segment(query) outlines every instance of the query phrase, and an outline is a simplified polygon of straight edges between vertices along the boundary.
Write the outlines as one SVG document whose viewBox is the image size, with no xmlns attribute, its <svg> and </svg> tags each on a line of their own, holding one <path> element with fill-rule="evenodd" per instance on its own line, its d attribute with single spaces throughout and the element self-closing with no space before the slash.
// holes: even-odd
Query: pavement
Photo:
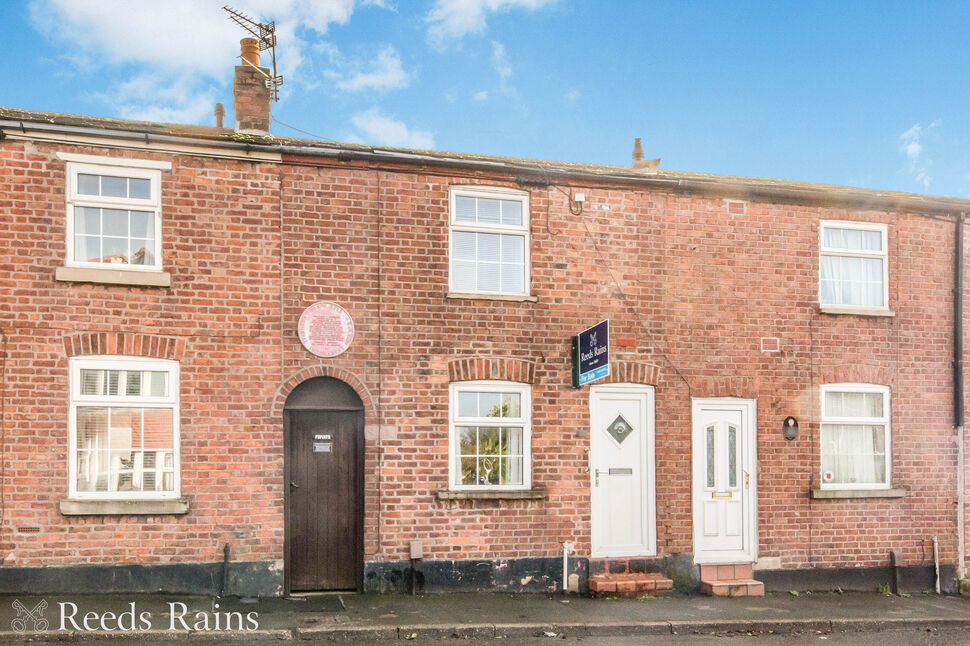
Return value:
<svg viewBox="0 0 970 646">
<path fill-rule="evenodd" d="M 0 643 L 31 643 L 72 640 L 97 640 L 111 636 L 111 641 L 245 638 L 245 642 L 295 640 L 368 642 L 415 639 L 420 643 L 456 637 L 470 639 L 511 638 L 519 640 L 547 637 L 574 638 L 612 636 L 813 633 L 821 635 L 858 631 L 916 629 L 929 631 L 970 629 L 970 598 L 924 594 L 897 596 L 873 593 L 802 593 L 769 593 L 764 597 L 722 598 L 677 595 L 636 599 L 593 599 L 576 596 L 488 593 L 457 593 L 414 596 L 338 594 L 315 595 L 288 599 L 250 599 L 152 595 L 0 595 Z"/>
</svg>

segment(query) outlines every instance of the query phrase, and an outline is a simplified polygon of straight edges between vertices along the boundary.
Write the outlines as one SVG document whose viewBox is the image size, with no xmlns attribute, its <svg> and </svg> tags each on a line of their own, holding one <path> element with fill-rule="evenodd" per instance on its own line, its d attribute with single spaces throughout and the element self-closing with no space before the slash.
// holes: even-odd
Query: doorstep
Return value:
<svg viewBox="0 0 970 646">
<path fill-rule="evenodd" d="M 604 574 L 591 576 L 588 583 L 590 595 L 594 597 L 614 597 L 635 598 L 646 595 L 653 596 L 662 596 L 673 589 L 673 581 L 658 573 L 625 573 L 623 574 Z"/>
<path fill-rule="evenodd" d="M 763 582 L 753 579 L 752 563 L 731 563 L 733 564 L 700 565 L 701 579 L 700 592 L 705 595 L 727 597 L 754 596 L 764 596 L 765 592 Z"/>
</svg>

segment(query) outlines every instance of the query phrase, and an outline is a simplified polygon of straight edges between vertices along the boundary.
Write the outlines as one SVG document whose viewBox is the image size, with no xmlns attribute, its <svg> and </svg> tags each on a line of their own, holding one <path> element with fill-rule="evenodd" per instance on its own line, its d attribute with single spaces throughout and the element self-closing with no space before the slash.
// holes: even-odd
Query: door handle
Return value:
<svg viewBox="0 0 970 646">
<path fill-rule="evenodd" d="M 291 492 L 292 491 L 299 488 L 301 487 L 295 483 L 296 482 L 290 481 L 289 485 L 290 487 Z"/>
<path fill-rule="evenodd" d="M 743 470 L 745 481 L 745 488 L 749 488 L 750 486 L 750 474 L 747 470 Z"/>
<path fill-rule="evenodd" d="M 597 486 L 598 488 L 600 475 L 600 471 L 597 467 L 597 469 L 595 469 L 595 486 Z"/>
</svg>

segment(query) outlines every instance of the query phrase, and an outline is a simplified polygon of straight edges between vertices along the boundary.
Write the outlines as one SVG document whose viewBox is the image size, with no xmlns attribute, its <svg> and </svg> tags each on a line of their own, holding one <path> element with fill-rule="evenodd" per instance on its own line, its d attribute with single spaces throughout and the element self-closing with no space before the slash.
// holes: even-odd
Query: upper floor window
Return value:
<svg viewBox="0 0 970 646">
<path fill-rule="evenodd" d="M 450 428 L 451 487 L 458 489 L 528 489 L 531 485 L 531 416 L 530 387 L 525 384 L 506 382 L 483 382 L 458 382 L 451 385 Z"/>
<path fill-rule="evenodd" d="M 157 271 L 161 269 L 161 220 L 160 197 L 161 169 L 171 164 L 142 160 L 65 155 L 68 159 L 67 168 L 67 265 L 79 267 L 106 267 Z"/>
<path fill-rule="evenodd" d="M 888 488 L 890 480 L 890 390 L 886 386 L 863 384 L 829 384 L 821 387 L 821 482 L 823 488 Z"/>
<path fill-rule="evenodd" d="M 178 363 L 173 361 L 124 357 L 73 358 L 70 363 L 71 380 L 69 493 L 71 498 L 137 499 L 154 498 L 177 498 L 179 494 L 179 471 L 178 398 L 179 380 Z"/>
<path fill-rule="evenodd" d="M 451 254 L 450 292 L 514 295 L 529 295 L 529 202 L 528 195 L 519 191 L 495 187 L 453 187 L 450 192 Z"/>
<path fill-rule="evenodd" d="M 883 224 L 833 221 L 822 221 L 820 229 L 820 286 L 819 291 L 820 305 L 840 307 L 886 309 L 888 304 L 887 226 Z"/>
</svg>

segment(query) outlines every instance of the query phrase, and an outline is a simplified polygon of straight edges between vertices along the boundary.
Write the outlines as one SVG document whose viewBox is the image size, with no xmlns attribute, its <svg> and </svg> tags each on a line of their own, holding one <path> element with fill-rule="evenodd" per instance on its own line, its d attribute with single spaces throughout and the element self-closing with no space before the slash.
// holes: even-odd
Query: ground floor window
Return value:
<svg viewBox="0 0 970 646">
<path fill-rule="evenodd" d="M 175 361 L 120 357 L 75 358 L 71 362 L 70 456 L 70 497 L 117 499 L 173 498 L 179 496 L 178 365 Z"/>
<path fill-rule="evenodd" d="M 530 389 L 528 385 L 510 382 L 479 381 L 451 384 L 450 403 L 450 485 L 456 489 L 528 489 L 531 485 L 531 412 Z"/>
<path fill-rule="evenodd" d="M 821 482 L 823 488 L 884 488 L 890 485 L 890 389 L 885 386 L 865 384 L 830 384 L 821 387 Z"/>
</svg>

